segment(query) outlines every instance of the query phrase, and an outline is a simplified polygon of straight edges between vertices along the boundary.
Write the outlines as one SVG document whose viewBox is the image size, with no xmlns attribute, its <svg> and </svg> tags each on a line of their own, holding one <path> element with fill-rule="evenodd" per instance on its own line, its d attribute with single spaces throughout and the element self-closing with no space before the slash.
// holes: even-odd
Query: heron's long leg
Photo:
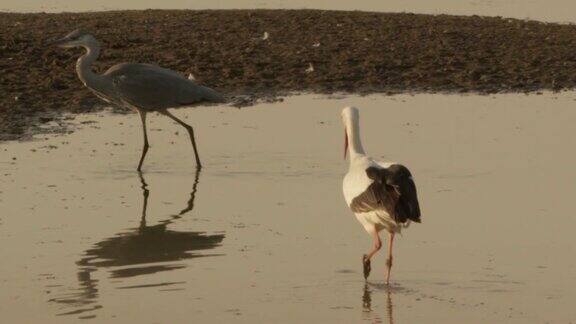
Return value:
<svg viewBox="0 0 576 324">
<path fill-rule="evenodd" d="M 142 153 L 138 166 L 137 171 L 141 172 L 141 168 L 148 150 L 149 148 L 146 126 L 146 111 L 140 110 L 138 110 L 139 113 L 141 118 L 143 131 L 144 141 Z"/>
<path fill-rule="evenodd" d="M 194 150 L 197 167 L 200 168 L 202 167 L 197 149 L 194 134 L 193 128 L 192 127 L 176 117 L 166 110 L 163 110 L 159 112 L 167 116 L 175 121 L 184 127 L 188 132 L 189 133 L 192 144 Z"/>
<path fill-rule="evenodd" d="M 386 280 L 386 284 L 389 284 L 390 275 L 392 264 L 393 257 L 392 254 L 393 246 L 393 242 L 395 235 L 395 233 L 391 232 L 393 233 L 390 233 L 388 245 L 388 256 L 386 262 L 387 269 Z"/>
<path fill-rule="evenodd" d="M 140 172 L 139 171 L 139 176 L 141 183 L 141 187 L 143 191 L 143 203 L 141 220 L 140 224 L 140 228 L 142 229 L 146 227 L 146 218 L 148 201 L 149 193 L 148 185 L 145 180 L 142 173 Z"/>
</svg>

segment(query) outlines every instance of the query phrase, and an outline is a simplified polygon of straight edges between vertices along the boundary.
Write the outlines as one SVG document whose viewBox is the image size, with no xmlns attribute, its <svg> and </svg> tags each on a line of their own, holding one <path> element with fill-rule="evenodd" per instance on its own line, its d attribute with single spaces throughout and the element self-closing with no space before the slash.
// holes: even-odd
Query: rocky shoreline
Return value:
<svg viewBox="0 0 576 324">
<path fill-rule="evenodd" d="M 113 64 L 124 62 L 153 63 L 188 74 L 193 74 L 198 81 L 230 96 L 237 105 L 244 105 L 296 92 L 337 93 L 460 92 L 496 93 L 570 89 L 576 86 L 576 26 L 494 17 L 434 15 L 308 10 L 207 10 L 201 11 L 146 10 L 134 11 L 46 14 L 0 13 L 0 140 L 20 139 L 33 133 L 38 126 L 60 118 L 63 113 L 94 112 L 106 106 L 81 85 L 74 71 L 74 64 L 81 51 L 46 47 L 46 42 L 80 27 L 90 31 L 102 42 L 103 52 L 95 68 L 100 74 Z"/>
</svg>

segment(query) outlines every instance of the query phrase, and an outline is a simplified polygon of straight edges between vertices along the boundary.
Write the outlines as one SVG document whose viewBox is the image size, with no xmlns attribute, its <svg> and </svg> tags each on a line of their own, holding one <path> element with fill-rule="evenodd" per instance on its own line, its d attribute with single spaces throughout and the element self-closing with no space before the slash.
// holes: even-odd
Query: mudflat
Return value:
<svg viewBox="0 0 576 324">
<path fill-rule="evenodd" d="M 150 323 L 490 323 L 575 323 L 576 270 L 573 206 L 576 155 L 566 148 L 574 148 L 573 123 L 576 113 L 573 107 L 576 92 L 557 95 L 498 94 L 494 96 L 448 95 L 347 96 L 344 100 L 311 95 L 289 97 L 282 103 L 262 103 L 245 110 L 216 107 L 180 110 L 177 114 L 195 127 L 205 168 L 195 173 L 193 153 L 186 133 L 167 117 L 150 115 L 149 124 L 151 147 L 142 178 L 135 171 L 142 143 L 140 120 L 135 116 L 100 113 L 77 116 L 78 130 L 70 135 L 47 135 L 45 140 L 4 142 L 0 156 L 0 261 L 0 313 L 5 323 L 78 323 L 80 319 L 95 318 L 95 322 Z M 378 160 L 403 162 L 411 169 L 418 186 L 424 223 L 412 225 L 397 238 L 391 288 L 384 284 L 386 251 L 375 256 L 369 281 L 364 283 L 361 259 L 373 243 L 344 202 L 341 182 L 349 162 L 342 159 L 343 132 L 339 111 L 347 104 L 361 108 L 361 129 L 365 150 Z"/>
<path fill-rule="evenodd" d="M 493 17 L 434 15 L 308 10 L 145 10 L 129 11 L 48 14 L 42 13 L 0 13 L 0 140 L 17 139 L 33 132 L 38 126 L 54 120 L 60 121 L 63 112 L 93 112 L 105 106 L 82 85 L 74 72 L 74 63 L 81 51 L 47 47 L 46 42 L 80 27 L 90 31 L 102 42 L 103 52 L 94 69 L 101 73 L 114 64 L 124 62 L 153 63 L 188 74 L 192 73 L 198 81 L 231 96 L 247 98 L 242 104 L 251 104 L 261 99 L 297 92 L 333 93 L 464 92 L 495 93 L 569 89 L 576 85 L 576 26 Z"/>
</svg>

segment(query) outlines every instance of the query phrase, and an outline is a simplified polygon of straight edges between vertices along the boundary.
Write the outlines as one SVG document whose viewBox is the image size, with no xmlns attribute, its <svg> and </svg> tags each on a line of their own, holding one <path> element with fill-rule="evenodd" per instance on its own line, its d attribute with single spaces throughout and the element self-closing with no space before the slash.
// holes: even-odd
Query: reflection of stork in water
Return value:
<svg viewBox="0 0 576 324">
<path fill-rule="evenodd" d="M 362 297 L 363 307 L 363 312 L 368 314 L 372 314 L 372 292 L 369 287 L 368 283 L 365 283 Z M 392 297 L 391 298 L 392 293 L 390 287 L 386 287 L 386 308 L 388 323 L 390 324 L 394 324 L 393 308 Z M 380 318 L 377 314 L 375 314 L 374 323 L 380 323 L 382 322 Z"/>
<path fill-rule="evenodd" d="M 185 264 L 166 264 L 171 262 L 200 257 L 212 256 L 216 254 L 203 254 L 199 252 L 219 247 L 224 238 L 224 234 L 218 234 L 208 235 L 202 232 L 181 232 L 169 230 L 167 226 L 187 213 L 193 210 L 199 181 L 200 169 L 197 169 L 189 200 L 186 207 L 176 214 L 156 225 L 147 225 L 146 214 L 150 191 L 144 177 L 140 175 L 143 193 L 143 205 L 141 219 L 139 227 L 104 240 L 85 252 L 85 256 L 76 263 L 80 266 L 78 277 L 81 287 L 78 292 L 50 300 L 60 303 L 69 304 L 76 307 L 85 306 L 96 302 L 98 295 L 97 280 L 91 278 L 91 273 L 99 268 L 120 267 L 111 271 L 111 278 L 125 278 L 184 268 Z M 78 314 L 79 312 L 90 311 L 100 307 L 97 306 L 61 314 L 63 315 Z"/>
</svg>

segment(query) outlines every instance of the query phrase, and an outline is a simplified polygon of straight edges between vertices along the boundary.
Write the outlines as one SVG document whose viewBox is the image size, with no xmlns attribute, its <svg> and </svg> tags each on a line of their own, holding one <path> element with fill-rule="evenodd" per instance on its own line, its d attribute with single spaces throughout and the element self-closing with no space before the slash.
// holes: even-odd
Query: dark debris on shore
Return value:
<svg viewBox="0 0 576 324">
<path fill-rule="evenodd" d="M 187 74 L 192 73 L 198 81 L 229 95 L 247 95 L 251 98 L 267 98 L 292 92 L 344 93 L 449 92 L 477 92 L 486 93 L 568 89 L 576 86 L 576 26 L 494 17 L 430 15 L 309 10 L 220 10 L 186 11 L 146 10 L 107 12 L 45 14 L 0 13 L 0 139 L 19 139 L 32 128 L 63 112 L 79 113 L 95 111 L 105 106 L 78 81 L 74 69 L 75 61 L 82 51 L 45 47 L 46 42 L 80 27 L 90 31 L 101 41 L 103 52 L 94 69 L 101 73 L 113 64 L 124 62 L 154 63 Z"/>
</svg>

